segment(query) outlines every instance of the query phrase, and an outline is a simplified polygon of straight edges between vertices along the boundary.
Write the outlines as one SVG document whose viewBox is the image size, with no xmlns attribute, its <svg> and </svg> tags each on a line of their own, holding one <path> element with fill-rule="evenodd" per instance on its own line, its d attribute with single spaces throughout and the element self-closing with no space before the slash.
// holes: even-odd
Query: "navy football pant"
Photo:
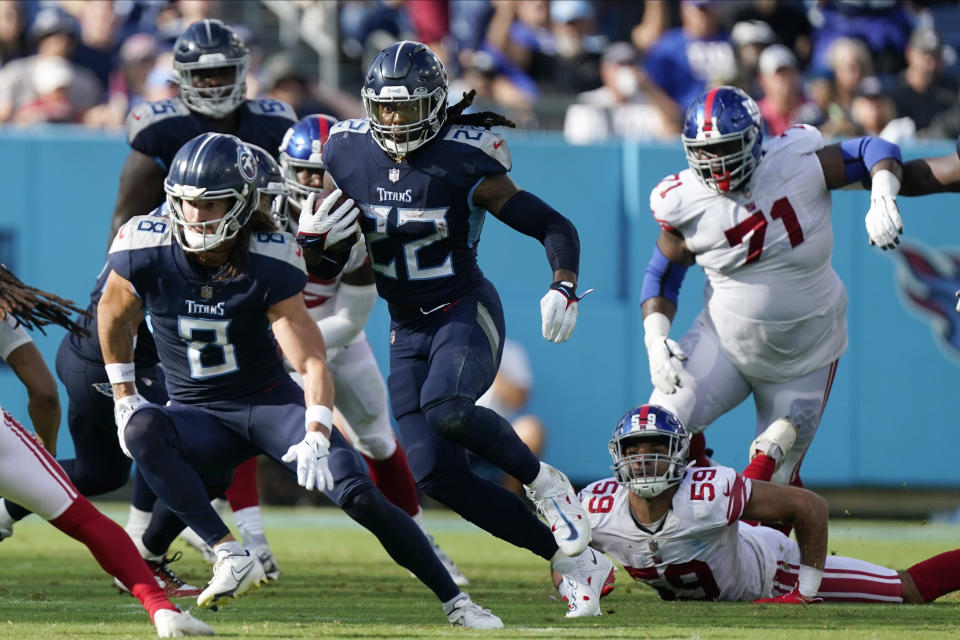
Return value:
<svg viewBox="0 0 960 640">
<path fill-rule="evenodd" d="M 75 458 L 58 461 L 81 494 L 90 497 L 104 494 L 124 486 L 129 478 L 132 462 L 120 449 L 114 420 L 112 396 L 108 395 L 110 386 L 102 363 L 94 363 L 78 355 L 68 344 L 65 337 L 59 347 L 56 360 L 57 375 L 66 388 L 69 400 L 67 415 L 68 426 L 75 448 Z M 163 404 L 167 401 L 162 375 L 155 367 L 137 369 L 136 374 L 138 391 L 151 402 Z M 28 510 L 19 505 L 7 502 L 6 507 L 16 521 L 29 514 Z"/>
<path fill-rule="evenodd" d="M 533 481 L 541 468 L 538 458 L 524 445 L 508 422 L 493 411 L 474 404 L 492 383 L 500 362 L 504 324 L 502 307 L 493 285 L 486 281 L 474 291 L 445 309 L 424 316 L 417 310 L 412 313 L 392 313 L 389 387 L 392 407 L 400 436 L 417 483 L 427 494 L 458 512 L 463 517 L 496 536 L 548 559 L 558 550 L 553 535 L 516 494 L 471 472 L 467 449 L 527 484 Z"/>
<path fill-rule="evenodd" d="M 290 378 L 284 377 L 267 390 L 238 401 L 223 401 L 189 405 L 178 404 L 142 408 L 133 415 L 125 430 L 125 440 L 145 479 L 163 504 L 212 546 L 228 534 L 229 530 L 209 502 L 209 496 L 226 489 L 236 465 L 259 453 L 266 454 L 295 474 L 296 462 L 285 463 L 280 460 L 290 446 L 304 438 L 304 409 L 303 392 Z M 326 494 L 350 516 L 373 533 L 396 562 L 414 573 L 444 602 L 460 593 L 415 522 L 400 509 L 390 504 L 371 482 L 362 458 L 337 431 L 332 430 L 329 466 L 336 485 Z M 151 550 L 157 550 L 158 540 L 150 539 Z"/>
</svg>

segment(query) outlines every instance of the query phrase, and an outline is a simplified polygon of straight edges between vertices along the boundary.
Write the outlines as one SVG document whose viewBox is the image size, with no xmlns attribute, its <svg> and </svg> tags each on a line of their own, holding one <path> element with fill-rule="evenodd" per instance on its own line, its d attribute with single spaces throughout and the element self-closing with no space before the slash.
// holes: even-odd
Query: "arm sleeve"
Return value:
<svg viewBox="0 0 960 640">
<path fill-rule="evenodd" d="M 337 291 L 334 314 L 318 321 L 317 323 L 328 348 L 345 346 L 351 342 L 363 329 L 366 324 L 377 298 L 376 286 L 372 284 L 368 285 L 352 285 L 341 283 Z"/>
<path fill-rule="evenodd" d="M 538 197 L 526 191 L 519 191 L 504 204 L 497 217 L 512 228 L 541 242 L 545 249 L 548 261 L 554 271 L 563 269 L 579 273 L 579 263 L 580 247 L 578 233 L 571 221 L 559 213 Z"/>
</svg>

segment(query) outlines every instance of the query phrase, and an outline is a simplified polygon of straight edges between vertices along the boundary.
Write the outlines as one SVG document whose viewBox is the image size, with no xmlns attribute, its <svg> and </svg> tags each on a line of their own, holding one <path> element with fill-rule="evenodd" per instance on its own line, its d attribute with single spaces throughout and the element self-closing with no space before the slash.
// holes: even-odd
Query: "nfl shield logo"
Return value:
<svg viewBox="0 0 960 640">
<path fill-rule="evenodd" d="M 200 294 L 203 299 L 209 299 L 213 297 L 213 287 L 209 285 L 203 285 L 200 289 Z"/>
<path fill-rule="evenodd" d="M 388 177 L 391 182 L 397 182 L 400 178 L 400 172 L 398 168 L 391 168 L 388 173 Z"/>
</svg>

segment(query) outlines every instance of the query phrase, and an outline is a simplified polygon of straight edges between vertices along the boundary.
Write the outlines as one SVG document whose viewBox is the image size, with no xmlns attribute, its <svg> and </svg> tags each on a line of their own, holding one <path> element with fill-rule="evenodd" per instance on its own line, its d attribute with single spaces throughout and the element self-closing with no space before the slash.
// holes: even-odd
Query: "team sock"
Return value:
<svg viewBox="0 0 960 640">
<path fill-rule="evenodd" d="M 363 455 L 368 467 L 372 481 L 391 503 L 402 509 L 411 517 L 415 516 L 420 509 L 419 499 L 416 485 L 409 467 L 409 463 L 403 448 L 397 445 L 393 454 L 383 460 L 379 460 Z"/>
<path fill-rule="evenodd" d="M 960 549 L 937 555 L 912 566 L 907 571 L 913 579 L 919 591 L 925 602 L 930 602 L 943 595 L 960 589 Z"/>
<path fill-rule="evenodd" d="M 235 469 L 232 481 L 226 492 L 226 497 L 234 513 L 247 508 L 259 506 L 257 486 L 257 458 L 253 457 L 242 463 Z"/>
</svg>

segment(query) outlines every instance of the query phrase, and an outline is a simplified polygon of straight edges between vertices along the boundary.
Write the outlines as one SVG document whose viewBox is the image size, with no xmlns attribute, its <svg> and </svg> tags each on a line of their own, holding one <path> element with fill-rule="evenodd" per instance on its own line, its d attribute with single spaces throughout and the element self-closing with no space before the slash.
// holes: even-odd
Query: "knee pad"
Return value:
<svg viewBox="0 0 960 640">
<path fill-rule="evenodd" d="M 123 432 L 123 436 L 128 449 L 137 458 L 146 453 L 153 447 L 158 445 L 162 446 L 171 444 L 169 439 L 172 433 L 172 424 L 169 419 L 159 408 L 148 407 L 139 410 L 130 418 Z"/>
<path fill-rule="evenodd" d="M 434 405 L 424 411 L 427 422 L 441 435 L 449 440 L 459 443 L 463 442 L 468 430 L 471 417 L 476 408 L 474 402 L 463 398 L 451 398 Z"/>
</svg>

